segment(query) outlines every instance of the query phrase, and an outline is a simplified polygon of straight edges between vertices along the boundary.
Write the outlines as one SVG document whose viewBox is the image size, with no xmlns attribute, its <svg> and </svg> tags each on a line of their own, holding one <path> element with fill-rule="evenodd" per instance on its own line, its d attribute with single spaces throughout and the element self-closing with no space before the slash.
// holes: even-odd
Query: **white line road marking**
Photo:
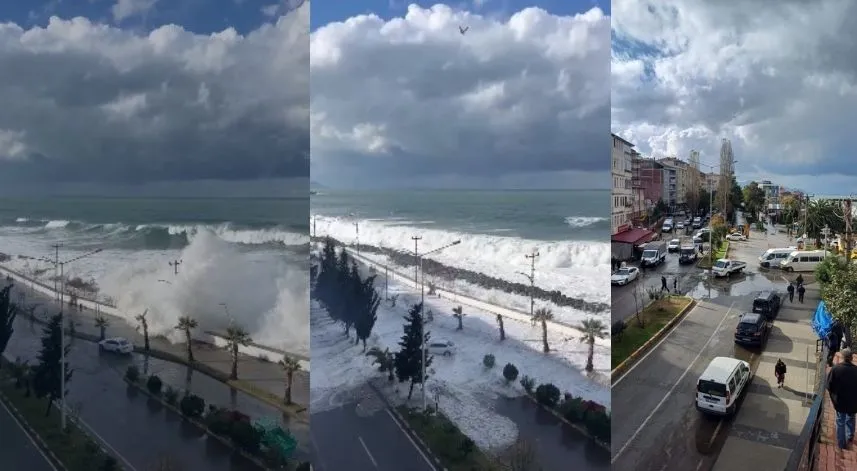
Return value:
<svg viewBox="0 0 857 471">
<path fill-rule="evenodd" d="M 104 446 L 112 453 L 123 462 L 127 470 L 132 471 L 137 471 L 137 469 L 122 455 L 116 450 L 102 437 L 87 423 L 79 416 L 75 417 L 75 422 L 83 426 L 102 443 L 100 444 Z"/>
<path fill-rule="evenodd" d="M 715 440 L 718 435 L 724 421 L 724 419 L 721 419 L 718 423 L 711 437 L 708 442 L 708 447 L 711 447 Z"/>
<path fill-rule="evenodd" d="M 6 405 L 4 401 L 0 401 L 0 404 L 16 424 L 21 430 L 27 438 L 34 446 L 39 453 L 45 460 L 54 471 L 59 471 L 53 463 L 34 439 L 27 431 L 27 430 L 24 426 Z"/>
<path fill-rule="evenodd" d="M 398 421 L 391 411 L 387 408 L 386 411 L 390 417 L 397 426 L 414 447 L 429 466 L 430 469 L 436 470 L 437 468 L 430 459 L 426 456 L 418 445 L 414 441 L 409 434 Z"/>
<path fill-rule="evenodd" d="M 698 471 L 702 468 L 704 461 L 705 460 L 700 460 L 696 468 L 696 471 Z"/>
<path fill-rule="evenodd" d="M 611 388 L 616 386 L 632 372 L 636 367 L 642 363 L 668 338 L 672 335 L 685 320 L 689 317 L 693 310 L 700 308 L 698 303 L 691 311 L 686 313 L 682 319 L 676 324 L 668 334 L 663 337 L 638 360 L 625 371 L 616 381 L 612 383 Z"/>
<path fill-rule="evenodd" d="M 611 460 L 611 464 L 615 462 L 623 453 L 627 448 L 636 438 L 663 405 L 669 398 L 684 378 L 690 371 L 694 365 L 699 359 L 707 347 L 720 330 L 725 321 L 731 313 L 735 303 L 733 302 L 722 318 L 717 327 L 678 379 L 667 392 L 660 401 L 644 420 L 632 435 L 619 450 Z"/>
<path fill-rule="evenodd" d="M 377 463 L 367 446 L 362 438 L 363 437 L 358 436 L 358 439 L 364 450 L 375 468 L 377 469 L 378 467 Z"/>
</svg>

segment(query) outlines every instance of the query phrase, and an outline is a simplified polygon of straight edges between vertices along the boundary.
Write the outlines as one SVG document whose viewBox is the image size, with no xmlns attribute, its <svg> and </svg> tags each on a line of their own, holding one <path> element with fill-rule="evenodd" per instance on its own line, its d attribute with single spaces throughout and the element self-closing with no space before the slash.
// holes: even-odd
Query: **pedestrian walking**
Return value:
<svg viewBox="0 0 857 471">
<path fill-rule="evenodd" d="M 790 303 L 791 302 L 793 302 L 794 298 L 795 290 L 794 283 L 790 282 L 787 288 L 788 295 Z"/>
<path fill-rule="evenodd" d="M 799 302 L 802 303 L 804 302 L 805 290 L 805 288 L 803 284 L 799 284 L 797 288 Z"/>
<path fill-rule="evenodd" d="M 826 341 L 828 348 L 828 356 L 827 360 L 828 366 L 833 366 L 833 360 L 835 356 L 839 351 L 841 347 L 841 333 L 833 326 L 832 326 L 826 337 Z"/>
<path fill-rule="evenodd" d="M 784 387 L 784 380 L 787 369 L 786 364 L 782 361 L 783 360 L 779 358 L 775 366 L 775 374 L 777 381 L 778 388 Z"/>
<path fill-rule="evenodd" d="M 804 281 L 802 274 L 799 274 L 796 279 L 796 282 L 798 286 L 803 285 Z"/>
<path fill-rule="evenodd" d="M 661 291 L 665 291 L 669 292 L 670 291 L 668 287 L 667 280 L 665 276 L 662 276 L 661 279 L 662 284 L 661 289 Z"/>
<path fill-rule="evenodd" d="M 673 292 L 677 293 L 678 289 L 677 288 L 678 278 L 676 277 L 674 277 L 673 282 Z"/>
<path fill-rule="evenodd" d="M 849 349 L 843 349 L 840 353 L 842 362 L 837 362 L 830 370 L 827 377 L 827 389 L 836 414 L 836 434 L 837 444 L 840 449 L 847 449 L 849 444 L 853 440 L 855 431 L 855 414 L 857 414 L 857 367 L 853 363 L 853 352 Z"/>
</svg>

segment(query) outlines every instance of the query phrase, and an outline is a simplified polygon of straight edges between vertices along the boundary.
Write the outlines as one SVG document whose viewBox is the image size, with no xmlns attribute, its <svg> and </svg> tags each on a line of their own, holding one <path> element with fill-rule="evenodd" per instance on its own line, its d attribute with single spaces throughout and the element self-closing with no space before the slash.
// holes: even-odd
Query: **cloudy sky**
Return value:
<svg viewBox="0 0 857 471">
<path fill-rule="evenodd" d="M 675 155 L 686 159 L 691 149 L 700 150 L 702 162 L 718 163 L 721 138 L 731 138 L 739 180 L 768 179 L 817 194 L 848 194 L 857 190 L 857 167 L 854 163 L 853 130 L 857 117 L 857 63 L 852 52 L 857 50 L 857 29 L 852 28 L 857 12 L 857 2 L 850 0 L 754 0 L 713 2 L 700 0 L 613 0 L 612 129 L 637 144 L 643 154 Z"/>
<path fill-rule="evenodd" d="M 325 185 L 339 187 L 380 187 L 399 186 L 545 188 L 609 188 L 609 49 L 610 43 L 609 10 L 590 1 L 566 2 L 538 2 L 539 8 L 527 7 L 535 2 L 490 1 L 432 6 L 432 1 L 415 4 L 375 0 L 350 8 L 323 2 L 313 5 L 311 47 L 311 95 L 312 179 Z M 470 27 L 464 36 L 459 33 L 460 24 Z"/>
<path fill-rule="evenodd" d="M 170 180 L 247 180 L 259 178 L 308 176 L 309 123 L 309 4 L 297 1 L 203 0 L 52 0 L 54 1 L 0 2 L 0 181 L 24 181 L 134 183 Z"/>
</svg>

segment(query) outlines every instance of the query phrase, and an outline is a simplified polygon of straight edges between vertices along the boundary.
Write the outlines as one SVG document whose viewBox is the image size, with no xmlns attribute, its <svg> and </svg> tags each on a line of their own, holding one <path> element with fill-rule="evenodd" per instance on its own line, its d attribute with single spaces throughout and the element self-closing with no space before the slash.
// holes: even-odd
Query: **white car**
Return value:
<svg viewBox="0 0 857 471">
<path fill-rule="evenodd" d="M 98 342 L 99 350 L 103 352 L 111 352 L 123 354 L 129 354 L 133 352 L 134 348 L 132 344 L 127 339 L 119 337 L 109 338 Z"/>
<path fill-rule="evenodd" d="M 669 241 L 667 248 L 669 252 L 675 252 L 679 251 L 681 245 L 681 241 L 678 239 L 673 239 Z"/>
<path fill-rule="evenodd" d="M 428 351 L 433 355 L 452 356 L 455 352 L 455 345 L 450 341 L 445 341 L 431 340 L 427 347 Z"/>
<path fill-rule="evenodd" d="M 676 225 L 676 229 L 680 230 L 684 230 L 685 228 L 685 223 L 683 222 L 678 222 Z"/>
<path fill-rule="evenodd" d="M 611 275 L 611 285 L 617 285 L 622 286 L 627 284 L 633 281 L 638 278 L 639 273 L 639 269 L 636 267 L 622 267 Z"/>
<path fill-rule="evenodd" d="M 733 233 L 726 236 L 726 239 L 732 241 L 745 241 L 748 239 L 743 234 L 739 233 L 735 232 L 737 233 Z"/>
</svg>

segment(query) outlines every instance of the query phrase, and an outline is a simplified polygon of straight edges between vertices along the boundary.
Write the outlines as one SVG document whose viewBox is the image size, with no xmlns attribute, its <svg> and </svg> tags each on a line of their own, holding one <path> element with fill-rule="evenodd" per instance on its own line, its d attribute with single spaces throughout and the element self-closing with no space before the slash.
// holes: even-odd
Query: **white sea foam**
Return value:
<svg viewBox="0 0 857 471">
<path fill-rule="evenodd" d="M 574 216 L 564 218 L 566 222 L 570 227 L 576 228 L 580 228 L 589 226 L 608 220 L 603 217 L 592 217 Z"/>
<path fill-rule="evenodd" d="M 53 229 L 64 228 L 68 226 L 70 222 L 71 221 L 65 220 L 51 220 L 50 222 L 49 220 L 45 226 L 44 225 L 45 229 Z"/>
</svg>

